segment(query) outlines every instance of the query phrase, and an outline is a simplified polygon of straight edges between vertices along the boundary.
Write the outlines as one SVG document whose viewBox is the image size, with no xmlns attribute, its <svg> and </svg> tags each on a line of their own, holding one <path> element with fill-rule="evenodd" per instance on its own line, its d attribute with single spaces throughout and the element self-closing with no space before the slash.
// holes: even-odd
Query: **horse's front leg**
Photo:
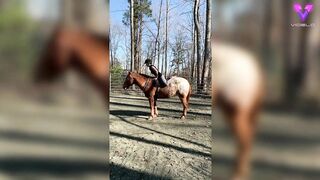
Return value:
<svg viewBox="0 0 320 180">
<path fill-rule="evenodd" d="M 149 118 L 149 120 L 150 120 L 156 117 L 155 113 L 155 109 L 154 106 L 155 108 L 154 104 L 155 100 L 154 102 L 154 97 L 149 97 L 149 101 L 151 114 Z"/>
<path fill-rule="evenodd" d="M 155 115 L 158 116 L 158 111 L 156 102 L 157 100 L 157 98 L 154 98 L 154 105 Z"/>
</svg>

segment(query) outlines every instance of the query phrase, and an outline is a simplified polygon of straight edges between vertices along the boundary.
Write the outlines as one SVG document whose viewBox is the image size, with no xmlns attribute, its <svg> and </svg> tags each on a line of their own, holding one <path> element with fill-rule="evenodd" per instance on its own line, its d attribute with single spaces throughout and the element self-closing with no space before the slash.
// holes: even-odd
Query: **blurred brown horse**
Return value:
<svg viewBox="0 0 320 180">
<path fill-rule="evenodd" d="M 214 66 L 213 75 L 213 104 L 220 107 L 225 115 L 228 123 L 229 124 L 238 144 L 235 170 L 233 179 L 247 179 L 250 171 L 250 157 L 254 136 L 254 132 L 256 128 L 256 120 L 261 106 L 264 93 L 264 80 L 263 75 L 257 60 L 253 55 L 236 46 L 228 44 L 221 44 L 216 42 L 212 44 L 213 60 L 213 68 Z"/>
<path fill-rule="evenodd" d="M 54 30 L 54 31 L 47 45 L 44 49 L 41 57 L 35 71 L 35 80 L 38 82 L 46 82 L 53 81 L 67 70 L 72 68 L 80 72 L 91 81 L 94 86 L 100 91 L 104 98 L 108 98 L 108 65 L 109 59 L 108 42 L 108 38 L 103 36 L 99 36 L 82 30 L 59 27 Z"/>
</svg>

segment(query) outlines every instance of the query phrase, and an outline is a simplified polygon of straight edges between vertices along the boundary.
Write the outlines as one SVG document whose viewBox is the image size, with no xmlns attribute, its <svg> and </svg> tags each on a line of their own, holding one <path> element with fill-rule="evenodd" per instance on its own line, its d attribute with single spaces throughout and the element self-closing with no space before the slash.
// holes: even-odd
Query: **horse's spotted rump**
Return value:
<svg viewBox="0 0 320 180">
<path fill-rule="evenodd" d="M 175 96 L 177 91 L 182 95 L 187 95 L 189 92 L 190 88 L 191 88 L 189 83 L 186 79 L 179 77 L 174 76 L 169 80 L 168 81 L 169 91 L 170 97 Z"/>
</svg>

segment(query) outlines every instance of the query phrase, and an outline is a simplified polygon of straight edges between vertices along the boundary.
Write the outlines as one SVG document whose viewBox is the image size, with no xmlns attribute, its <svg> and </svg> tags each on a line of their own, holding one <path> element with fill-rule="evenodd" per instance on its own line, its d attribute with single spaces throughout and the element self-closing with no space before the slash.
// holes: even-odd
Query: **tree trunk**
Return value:
<svg viewBox="0 0 320 180">
<path fill-rule="evenodd" d="M 193 37 L 192 42 L 193 40 L 192 47 L 191 66 L 191 79 L 194 80 L 195 74 L 195 66 L 196 50 L 196 35 L 194 22 L 193 20 L 192 30 L 193 28 L 192 33 L 192 39 Z"/>
<path fill-rule="evenodd" d="M 298 58 L 295 65 L 294 66 L 293 71 L 294 69 L 293 78 L 294 78 L 293 81 L 295 83 L 294 90 L 293 94 L 295 99 L 299 98 L 297 96 L 302 88 L 303 85 L 305 80 L 306 70 L 308 59 L 307 55 L 307 51 L 309 44 L 308 40 L 308 36 L 310 28 L 302 28 L 300 31 L 299 43 L 298 48 L 298 54 L 296 57 Z M 306 22 L 308 25 L 309 23 L 312 15 L 311 13 Z"/>
<path fill-rule="evenodd" d="M 162 0 L 160 0 L 160 7 L 159 11 L 158 24 L 158 33 L 157 31 L 158 46 L 157 52 L 158 58 L 158 66 L 160 70 L 160 42 L 159 38 L 160 34 L 161 17 L 162 7 Z"/>
<path fill-rule="evenodd" d="M 263 22 L 262 31 L 261 50 L 262 51 L 261 53 L 263 56 L 264 64 L 269 70 L 272 62 L 271 60 L 272 56 L 270 47 L 271 41 L 271 37 L 272 19 L 272 9 L 273 1 L 271 0 L 267 1 L 265 1 L 264 5 L 265 9 Z"/>
<path fill-rule="evenodd" d="M 289 8 L 291 5 L 290 1 L 284 1 L 282 2 L 283 8 L 283 15 L 284 19 L 283 23 L 286 23 L 284 24 L 283 35 L 283 54 L 284 60 L 283 64 L 284 72 L 284 91 L 285 101 L 289 104 L 291 104 L 293 96 L 293 92 L 292 88 L 293 84 L 291 74 L 292 63 L 291 56 L 291 29 L 289 25 L 286 24 L 291 22 L 291 11 L 293 11 Z"/>
<path fill-rule="evenodd" d="M 165 28 L 165 77 L 167 77 L 167 66 L 168 58 L 167 60 L 168 48 L 168 23 L 169 7 L 169 0 L 166 0 L 166 16 L 165 25 L 166 23 Z"/>
<path fill-rule="evenodd" d="M 142 41 L 142 37 L 143 25 L 143 20 L 141 16 L 139 19 L 139 31 L 138 36 L 138 40 L 137 44 L 138 42 L 137 57 L 137 69 L 135 69 L 139 72 L 140 72 L 141 58 Z"/>
<path fill-rule="evenodd" d="M 197 55 L 197 91 L 200 92 L 202 90 L 201 85 L 201 76 L 200 65 L 201 61 L 200 46 L 200 32 L 199 15 L 199 0 L 195 0 L 194 7 L 194 19 L 195 23 L 196 31 L 195 31 L 197 35 L 196 37 Z"/>
<path fill-rule="evenodd" d="M 207 0 L 206 15 L 206 28 L 204 53 L 203 71 L 202 72 L 201 85 L 204 91 L 206 91 L 208 79 L 209 71 L 209 64 L 211 57 L 211 36 L 211 0 Z"/>
<path fill-rule="evenodd" d="M 134 0 L 130 0 L 130 25 L 131 41 L 131 71 L 134 71 L 134 66 L 135 68 L 134 64 L 135 50 L 134 52 L 135 48 L 135 40 L 134 35 L 135 37 L 134 24 Z"/>
</svg>

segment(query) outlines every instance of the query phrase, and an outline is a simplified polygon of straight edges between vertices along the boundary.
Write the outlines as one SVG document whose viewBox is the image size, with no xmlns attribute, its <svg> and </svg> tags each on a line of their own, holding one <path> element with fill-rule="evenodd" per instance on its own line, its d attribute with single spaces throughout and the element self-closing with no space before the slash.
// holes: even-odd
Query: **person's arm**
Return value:
<svg viewBox="0 0 320 180">
<path fill-rule="evenodd" d="M 158 77 L 158 73 L 159 73 L 158 69 L 153 65 L 152 64 L 149 68 L 152 74 L 153 74 L 157 77 Z"/>
</svg>

